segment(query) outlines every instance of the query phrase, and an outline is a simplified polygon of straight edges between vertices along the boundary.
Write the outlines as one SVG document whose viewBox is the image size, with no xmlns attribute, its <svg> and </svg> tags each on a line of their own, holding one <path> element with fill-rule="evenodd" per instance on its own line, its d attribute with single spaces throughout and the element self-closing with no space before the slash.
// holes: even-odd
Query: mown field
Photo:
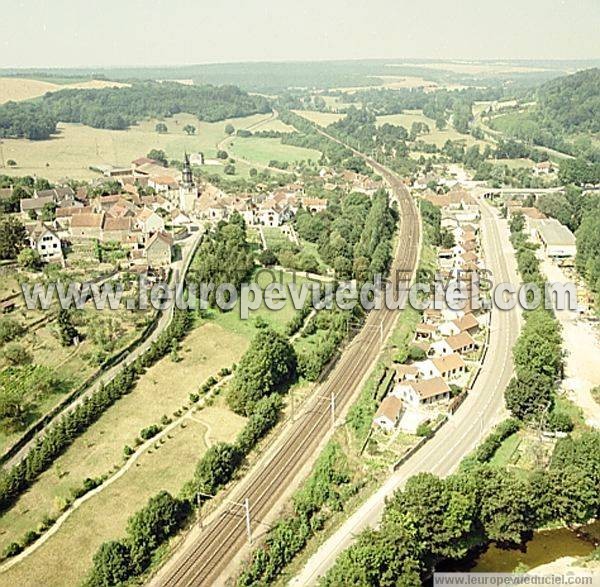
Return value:
<svg viewBox="0 0 600 587">
<path fill-rule="evenodd" d="M 213 323 L 203 323 L 191 332 L 182 342 L 179 354 L 181 360 L 177 364 L 167 355 L 144 374 L 133 391 L 115 404 L 72 445 L 0 519 L 0 551 L 13 541 L 22 539 L 25 532 L 36 529 L 46 515 L 57 515 L 74 488 L 80 487 L 86 477 L 99 477 L 123 462 L 124 445 L 132 446 L 141 429 L 160 422 L 163 415 L 171 416 L 189 401 L 189 394 L 198 390 L 208 377 L 238 361 L 248 345 L 248 340 Z M 163 488 L 175 491 L 190 477 L 197 460 L 206 446 L 214 441 L 233 438 L 245 420 L 221 407 L 207 409 L 194 414 L 194 420 L 186 420 L 185 429 L 179 427 L 159 449 L 152 448 L 116 482 L 98 495 L 91 498 L 47 544 L 14 569 L 22 579 L 11 584 L 40 584 L 37 580 L 49 560 L 61 553 L 67 543 L 78 545 L 78 551 L 86 561 L 86 569 L 98 544 L 122 533 L 127 517 L 139 508 L 150 495 Z M 55 566 L 49 576 L 62 577 Z M 78 562 L 69 572 L 77 573 L 81 570 Z M 46 559 L 44 552 L 55 553 Z M 64 581 L 60 584 L 74 584 L 78 582 Z M 71 557 L 75 547 L 69 547 Z"/>
<path fill-rule="evenodd" d="M 157 120 L 145 121 L 124 131 L 97 129 L 77 124 L 59 123 L 60 134 L 48 141 L 31 141 L 24 139 L 5 139 L 0 142 L 0 174 L 15 175 L 37 175 L 55 181 L 65 177 L 88 179 L 98 177 L 98 173 L 91 170 L 89 166 L 102 165 L 129 166 L 132 160 L 145 155 L 153 148 L 164 150 L 168 158 L 181 159 L 184 152 L 203 152 L 207 158 L 215 158 L 218 144 L 226 138 L 225 125 L 232 124 L 236 129 L 277 130 L 285 132 L 291 130 L 279 120 L 271 120 L 271 115 L 258 115 L 212 123 L 203 122 L 188 114 L 180 114 L 163 121 L 168 127 L 168 133 L 160 134 L 155 131 Z M 241 146 L 238 154 L 251 162 L 263 163 L 273 159 L 292 161 L 315 157 L 316 151 L 299 149 L 282 145 L 278 139 L 268 139 L 252 138 L 247 146 Z M 239 175 L 246 175 L 251 166 L 240 161 L 235 167 Z M 182 130 L 188 124 L 196 126 L 196 134 L 189 136 Z M 222 173 L 223 167 L 208 165 L 204 168 L 210 173 Z M 5 167 L 9 158 L 17 162 L 17 167 Z M 238 143 L 244 139 L 234 139 Z"/>
<path fill-rule="evenodd" d="M 127 85 L 121 83 L 102 80 L 77 80 L 65 78 L 30 79 L 11 77 L 0 77 L 0 104 L 10 101 L 20 101 L 30 99 L 41 96 L 48 92 L 56 91 L 64 89 L 96 89 Z"/>
<path fill-rule="evenodd" d="M 248 162 L 254 162 L 264 166 L 268 166 L 270 162 L 274 160 L 279 162 L 292 163 L 310 160 L 315 161 L 321 158 L 321 153 L 316 150 L 282 144 L 281 139 L 271 138 L 252 137 L 244 138 L 237 137 L 227 142 L 226 151 L 234 158 L 241 158 Z"/>
<path fill-rule="evenodd" d="M 38 585 L 59 586 L 80 584 L 91 567 L 93 554 L 104 541 L 118 538 L 124 534 L 128 517 L 143 506 L 151 496 L 164 489 L 176 495 L 187 480 L 192 478 L 196 463 L 208 446 L 220 441 L 232 441 L 243 425 L 244 420 L 221 407 L 208 407 L 194 414 L 192 419 L 186 419 L 185 428 L 179 426 L 170 433 L 165 443 L 144 453 L 126 473 L 112 484 L 80 506 L 50 539 L 32 554 L 0 577 L 0 583 L 16 585 Z"/>
</svg>

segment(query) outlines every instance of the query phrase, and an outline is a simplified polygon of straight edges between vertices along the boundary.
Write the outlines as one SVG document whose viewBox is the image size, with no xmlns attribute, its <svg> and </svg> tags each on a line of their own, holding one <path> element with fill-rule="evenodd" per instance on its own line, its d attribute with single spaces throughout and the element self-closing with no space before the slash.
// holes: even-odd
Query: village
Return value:
<svg viewBox="0 0 600 587">
<path fill-rule="evenodd" d="M 42 262 L 54 262 L 68 266 L 68 253 L 78 246 L 96 242 L 121 249 L 126 257 L 126 269 L 139 273 L 163 273 L 174 262 L 176 245 L 195 233 L 203 233 L 212 225 L 226 220 L 235 212 L 240 214 L 248 226 L 256 228 L 266 248 L 262 227 L 279 228 L 293 219 L 300 207 L 312 213 L 321 212 L 327 208 L 328 199 L 320 197 L 307 197 L 303 180 L 296 176 L 293 181 L 274 190 L 259 184 L 255 193 L 237 193 L 230 195 L 205 180 L 199 181 L 194 177 L 191 161 L 196 159 L 185 154 L 182 170 L 166 166 L 145 156 L 132 161 L 130 169 L 112 168 L 104 170 L 104 176 L 87 186 L 74 189 L 67 184 L 43 190 L 35 190 L 31 196 L 20 200 L 20 216 L 28 231 L 30 247 L 38 253 Z M 337 188 L 372 195 L 383 185 L 381 181 L 350 171 L 337 172 L 323 168 L 317 178 L 323 190 L 332 191 Z M 94 196 L 94 187 L 108 181 L 119 184 L 116 193 Z M 12 188 L 5 188 L 0 195 L 5 200 L 12 196 Z M 285 225 L 284 232 L 293 240 L 293 229 Z"/>
</svg>

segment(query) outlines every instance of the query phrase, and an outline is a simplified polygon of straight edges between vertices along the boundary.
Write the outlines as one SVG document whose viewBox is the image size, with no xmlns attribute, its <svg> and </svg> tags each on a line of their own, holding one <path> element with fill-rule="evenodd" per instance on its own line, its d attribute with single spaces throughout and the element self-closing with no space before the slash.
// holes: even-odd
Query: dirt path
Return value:
<svg viewBox="0 0 600 587">
<path fill-rule="evenodd" d="M 600 365 L 597 360 L 600 355 L 600 335 L 597 326 L 580 318 L 576 312 L 567 310 L 557 310 L 556 315 L 562 327 L 562 333 L 566 355 L 565 360 L 565 378 L 563 382 L 563 386 L 569 396 L 583 411 L 588 424 L 596 428 L 600 428 L 600 405 L 592 398 L 591 390 L 600 384 Z M 567 283 L 569 280 L 560 267 L 551 261 L 543 258 L 541 267 L 549 282 Z"/>
</svg>

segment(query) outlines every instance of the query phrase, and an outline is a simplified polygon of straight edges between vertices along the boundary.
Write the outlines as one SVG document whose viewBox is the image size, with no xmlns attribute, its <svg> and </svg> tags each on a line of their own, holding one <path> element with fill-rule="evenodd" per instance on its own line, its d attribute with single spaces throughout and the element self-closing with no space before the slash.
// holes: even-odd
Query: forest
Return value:
<svg viewBox="0 0 600 587">
<path fill-rule="evenodd" d="M 0 138 L 25 138 L 33 140 L 45 140 L 55 133 L 58 122 L 79 123 L 95 128 L 117 130 L 124 130 L 146 118 L 166 118 L 181 112 L 186 112 L 197 116 L 199 120 L 210 122 L 268 112 L 270 108 L 267 99 L 261 96 L 252 96 L 234 86 L 192 86 L 175 83 L 146 82 L 134 84 L 128 87 L 85 90 L 64 90 L 47 94 L 38 99 L 25 102 L 10 102 L 0 106 Z"/>
</svg>

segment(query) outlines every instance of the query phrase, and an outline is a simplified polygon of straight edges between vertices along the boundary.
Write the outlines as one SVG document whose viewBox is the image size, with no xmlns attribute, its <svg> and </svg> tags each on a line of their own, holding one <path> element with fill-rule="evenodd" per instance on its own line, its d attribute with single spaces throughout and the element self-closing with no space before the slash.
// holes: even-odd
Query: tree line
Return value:
<svg viewBox="0 0 600 587">
<path fill-rule="evenodd" d="M 146 369 L 171 351 L 174 340 L 181 340 L 191 327 L 193 319 L 189 312 L 175 311 L 171 324 L 157 338 L 148 350 L 130 364 L 125 366 L 112 380 L 88 396 L 74 408 L 63 415 L 58 422 L 47 429 L 37 439 L 25 457 L 17 464 L 0 472 L 0 513 L 10 507 L 14 502 L 37 478 L 42 472 L 48 469 L 57 458 L 111 406 L 122 397 L 132 391 L 137 380 Z"/>
<path fill-rule="evenodd" d="M 79 123 L 96 128 L 118 130 L 124 130 L 146 118 L 165 118 L 184 112 L 195 115 L 199 120 L 211 122 L 254 114 L 271 112 L 268 100 L 262 96 L 250 95 L 235 86 L 185 85 L 172 82 L 144 82 L 125 87 L 88 90 L 78 89 L 61 90 L 27 102 L 11 102 L 0 106 L 0 137 L 39 140 L 47 139 L 56 132 L 57 122 Z"/>
<path fill-rule="evenodd" d="M 598 516 L 600 501 L 597 489 L 600 483 L 600 433 L 590 432 L 577 437 L 569 437 L 558 441 L 549 470 L 539 470 L 526 477 L 502 468 L 478 464 L 442 480 L 429 473 L 421 473 L 409 479 L 404 490 L 398 491 L 388 503 L 378 530 L 364 530 L 353 545 L 343 552 L 321 582 L 323 586 L 346 585 L 418 586 L 445 560 L 463 558 L 472 551 L 494 542 L 502 546 L 520 545 L 537 529 L 557 522 L 571 526 L 584 523 Z"/>
</svg>

